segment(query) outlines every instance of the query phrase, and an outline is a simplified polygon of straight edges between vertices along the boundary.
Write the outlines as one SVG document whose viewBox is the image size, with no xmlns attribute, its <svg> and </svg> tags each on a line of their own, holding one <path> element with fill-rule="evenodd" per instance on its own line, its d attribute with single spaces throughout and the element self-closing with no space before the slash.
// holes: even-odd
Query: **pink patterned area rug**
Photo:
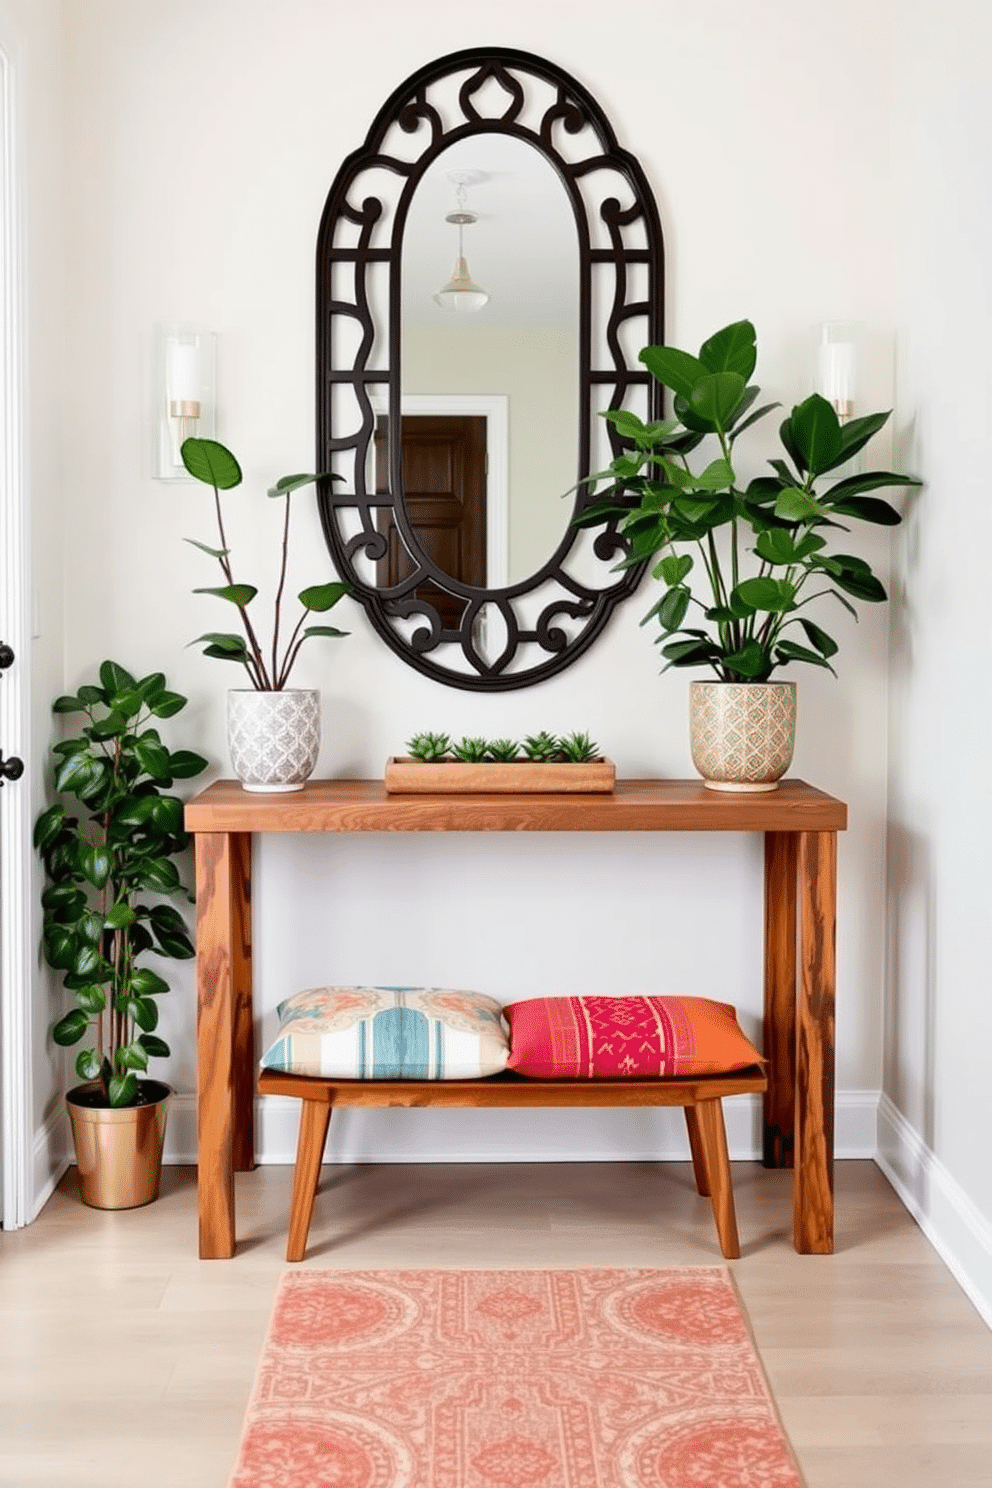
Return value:
<svg viewBox="0 0 992 1488">
<path fill-rule="evenodd" d="M 686 1270 L 302 1271 L 283 1276 L 261 1359 L 230 1488 L 802 1488 L 802 1481 L 781 1427 L 731 1279 L 723 1268 Z"/>
</svg>

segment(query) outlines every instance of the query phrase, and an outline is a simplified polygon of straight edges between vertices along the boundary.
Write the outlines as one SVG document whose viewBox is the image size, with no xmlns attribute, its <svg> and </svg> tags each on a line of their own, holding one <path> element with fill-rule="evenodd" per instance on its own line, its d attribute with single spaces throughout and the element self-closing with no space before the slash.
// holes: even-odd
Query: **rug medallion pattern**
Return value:
<svg viewBox="0 0 992 1488">
<path fill-rule="evenodd" d="M 601 1270 L 557 1271 L 305 1271 L 284 1276 L 266 1340 L 231 1488 L 669 1488 L 803 1488 L 731 1283 L 725 1270 Z"/>
</svg>

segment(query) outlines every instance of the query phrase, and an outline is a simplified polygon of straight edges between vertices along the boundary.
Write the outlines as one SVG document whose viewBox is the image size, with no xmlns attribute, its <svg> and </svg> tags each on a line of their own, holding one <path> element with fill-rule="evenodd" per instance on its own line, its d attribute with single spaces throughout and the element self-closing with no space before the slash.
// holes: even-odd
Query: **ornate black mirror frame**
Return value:
<svg viewBox="0 0 992 1488">
<path fill-rule="evenodd" d="M 388 410 L 401 409 L 402 241 L 410 200 L 425 171 L 446 147 L 472 134 L 501 133 L 535 146 L 556 171 L 572 205 L 579 242 L 577 482 L 590 474 L 596 410 L 623 407 L 633 394 L 647 419 L 661 417 L 660 390 L 635 357 L 641 346 L 663 341 L 663 243 L 655 201 L 637 159 L 619 147 L 611 126 L 590 93 L 556 66 L 526 52 L 481 47 L 452 54 L 423 67 L 392 94 L 378 113 L 363 146 L 345 160 L 329 192 L 319 230 L 317 250 L 317 469 L 343 477 L 320 482 L 321 522 L 336 568 L 362 602 L 374 627 L 392 649 L 424 675 L 457 688 L 482 691 L 514 690 L 554 676 L 581 655 L 602 631 L 614 607 L 636 589 L 644 564 L 615 572 L 625 544 L 611 528 L 579 533 L 570 519 L 590 498 L 580 486 L 564 536 L 546 564 L 528 578 L 495 590 L 466 586 L 441 572 L 410 530 L 404 510 L 400 419 L 389 418 L 389 490 L 370 474 L 376 418 L 372 397 L 385 391 Z M 386 556 L 382 509 L 386 508 L 413 561 L 415 570 L 399 582 L 381 588 L 367 571 Z M 428 584 L 465 600 L 458 628 L 445 628 L 434 606 L 415 591 Z M 499 656 L 487 656 L 479 643 L 478 617 L 495 605 L 506 637 Z M 372 280 L 387 275 L 388 339 L 376 319 Z M 594 434 L 615 455 L 621 444 L 612 426 L 598 419 Z M 588 544 L 579 576 L 567 566 L 579 538 Z M 356 347 L 345 366 L 334 359 L 344 331 Z"/>
</svg>

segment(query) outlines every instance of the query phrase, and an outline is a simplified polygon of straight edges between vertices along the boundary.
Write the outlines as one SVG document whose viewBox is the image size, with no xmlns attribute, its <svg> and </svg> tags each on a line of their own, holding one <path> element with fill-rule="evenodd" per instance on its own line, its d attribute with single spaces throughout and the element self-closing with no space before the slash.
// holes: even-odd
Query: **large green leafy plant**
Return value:
<svg viewBox="0 0 992 1488">
<path fill-rule="evenodd" d="M 654 378 L 674 394 L 674 417 L 647 425 L 627 410 L 605 412 L 626 446 L 607 470 L 589 479 L 593 488 L 605 478 L 609 486 L 591 498 L 575 520 L 582 527 L 613 523 L 629 546 L 620 568 L 654 559 L 653 574 L 665 590 L 644 619 L 658 621 L 665 668 L 707 666 L 723 681 L 761 682 L 794 661 L 830 668 L 838 643 L 806 611 L 817 600 L 832 598 L 856 616 L 853 600 L 880 602 L 887 594 L 866 560 L 838 549 L 837 538 L 851 519 L 884 525 L 898 524 L 902 517 L 888 502 L 868 493 L 887 487 L 918 485 L 917 479 L 887 471 L 835 476 L 884 425 L 890 413 L 873 413 L 842 424 L 830 403 L 815 393 L 793 408 L 778 430 L 784 456 L 769 460 L 772 472 L 740 486 L 734 463 L 737 437 L 779 405 L 771 403 L 752 411 L 761 390 L 750 382 L 757 360 L 755 327 L 747 320 L 728 325 L 704 342 L 697 356 L 667 345 L 644 348 L 639 356 Z M 710 457 L 690 459 L 708 440 Z"/>
<path fill-rule="evenodd" d="M 173 857 L 188 845 L 181 799 L 170 792 L 175 781 L 199 775 L 208 762 L 195 752 L 168 749 L 152 721 L 171 717 L 184 707 L 187 699 L 168 689 L 162 672 L 136 679 L 117 662 L 105 661 L 99 669 L 99 685 L 88 684 L 54 702 L 56 714 L 84 714 L 87 720 L 78 734 L 55 745 L 55 791 L 64 798 L 39 815 L 33 837 L 44 861 L 48 882 L 42 896 L 44 954 L 75 998 L 76 1006 L 55 1024 L 52 1035 L 57 1045 L 74 1046 L 90 1035 L 91 1041 L 76 1058 L 76 1075 L 98 1086 L 104 1105 L 129 1106 L 141 1101 L 140 1078 L 152 1057 L 169 1055 L 169 1045 L 157 1034 L 159 996 L 169 990 L 168 981 L 142 958 L 188 959 L 195 954 L 184 919 L 165 899 L 184 888 Z"/>
<path fill-rule="evenodd" d="M 243 474 L 236 458 L 225 446 L 213 440 L 190 438 L 180 448 L 185 469 L 196 479 L 212 487 L 220 544 L 219 549 L 190 538 L 186 540 L 219 562 L 225 582 L 221 586 L 194 590 L 219 597 L 237 608 L 243 634 L 210 632 L 196 639 L 204 644 L 204 655 L 243 665 L 253 688 L 260 691 L 284 690 L 302 644 L 312 636 L 341 637 L 348 633 L 324 624 L 306 625 L 308 614 L 328 612 L 351 589 L 347 583 L 331 582 L 305 588 L 297 595 L 303 611 L 290 635 L 280 651 L 282 605 L 289 555 L 290 497 L 293 492 L 320 479 L 316 474 L 299 474 L 282 477 L 267 495 L 285 500 L 280 573 L 275 594 L 271 645 L 263 646 L 248 608 L 259 592 L 253 585 L 236 582 L 227 545 L 220 493 L 240 485 Z"/>
</svg>

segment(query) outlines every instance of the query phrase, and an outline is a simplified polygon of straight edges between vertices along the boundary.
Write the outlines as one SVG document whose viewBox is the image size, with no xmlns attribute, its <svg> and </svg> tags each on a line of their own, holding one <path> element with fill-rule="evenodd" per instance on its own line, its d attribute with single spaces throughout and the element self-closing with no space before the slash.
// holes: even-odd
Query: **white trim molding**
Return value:
<svg viewBox="0 0 992 1488">
<path fill-rule="evenodd" d="M 936 1155 L 886 1094 L 882 1093 L 879 1105 L 877 1163 L 897 1194 L 988 1326 L 992 1327 L 992 1226 Z"/>
<path fill-rule="evenodd" d="M 13 69 L 9 56 L 0 48 L 0 403 L 0 638 L 13 648 L 16 662 L 0 678 L 0 744 L 6 757 L 18 756 L 29 765 L 30 581 L 28 521 L 24 464 L 23 289 L 19 189 L 17 113 Z M 33 1217 L 32 959 L 30 954 L 32 923 L 31 779 L 29 769 L 19 782 L 5 784 L 0 795 L 0 1167 L 2 1171 L 1 1212 L 3 1229 L 21 1228 Z"/>
</svg>

